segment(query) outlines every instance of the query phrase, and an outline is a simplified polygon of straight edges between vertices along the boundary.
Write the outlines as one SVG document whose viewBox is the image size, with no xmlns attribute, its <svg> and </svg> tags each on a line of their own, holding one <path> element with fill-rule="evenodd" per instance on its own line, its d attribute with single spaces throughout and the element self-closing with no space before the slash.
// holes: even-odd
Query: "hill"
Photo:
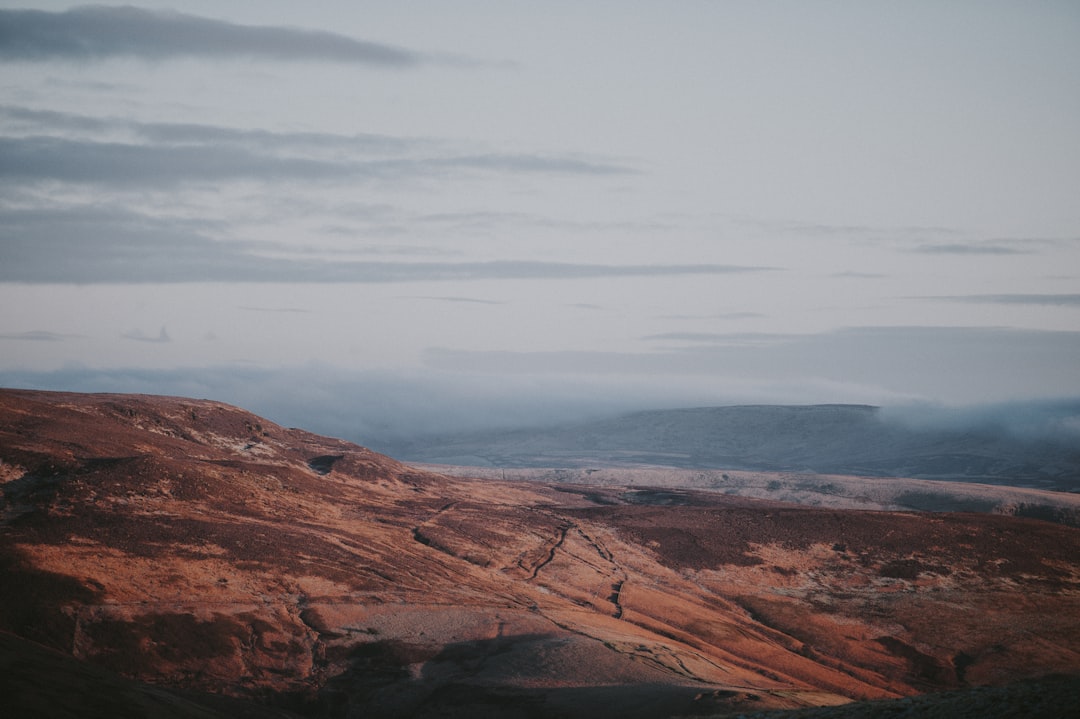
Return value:
<svg viewBox="0 0 1080 719">
<path fill-rule="evenodd" d="M 635 412 L 608 419 L 549 427 L 440 436 L 380 445 L 379 449 L 409 461 L 438 464 L 507 467 L 610 467 L 659 466 L 689 469 L 722 469 L 932 479 L 1011 485 L 1062 491 L 1080 491 L 1080 444 L 1062 437 L 1024 437 L 990 420 L 956 426 L 907 423 L 891 419 L 879 408 L 861 405 L 772 406 L 754 405 Z"/>
<path fill-rule="evenodd" d="M 174 398 L 1 390 L 0 397 L 0 561 L 0 631 L 7 632 L 2 656 L 26 656 L 25 666 L 58 667 L 47 678 L 25 671 L 4 678 L 15 706 L 26 697 L 49 702 L 39 684 L 56 681 L 52 704 L 60 706 L 87 677 L 100 677 L 103 703 L 83 716 L 120 716 L 112 697 L 129 707 L 162 702 L 174 716 L 411 717 L 415 716 L 652 717 L 717 715 L 905 697 L 945 689 L 996 686 L 1057 673 L 1080 674 L 1080 529 L 1030 519 L 978 514 L 924 514 L 822 509 L 694 491 L 513 482 L 452 477 L 421 471 L 353 444 L 282 427 L 220 402 Z"/>
<path fill-rule="evenodd" d="M 653 466 L 523 467 L 510 468 L 417 464 L 421 468 L 455 476 L 560 484 L 571 484 L 613 487 L 679 490 L 694 489 L 731 496 L 766 499 L 823 508 L 899 511 L 972 512 L 1028 517 L 1080 527 L 1080 493 L 956 481 L 815 474 L 807 472 L 792 472 L 702 469 L 682 469 Z"/>
</svg>

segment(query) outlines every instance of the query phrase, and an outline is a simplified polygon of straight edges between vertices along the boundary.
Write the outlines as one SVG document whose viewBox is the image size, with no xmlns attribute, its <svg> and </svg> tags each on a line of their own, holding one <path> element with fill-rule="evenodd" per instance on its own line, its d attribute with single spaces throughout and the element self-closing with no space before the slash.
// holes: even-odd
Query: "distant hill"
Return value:
<svg viewBox="0 0 1080 719">
<path fill-rule="evenodd" d="M 479 466 L 512 467 L 660 466 L 697 469 L 728 468 L 732 469 L 919 478 L 1004 484 L 1080 492 L 1080 447 L 1055 439 L 1030 439 L 1016 436 L 992 423 L 960 428 L 914 426 L 888 420 L 879 408 L 865 405 L 826 405 L 792 406 L 747 405 L 634 412 L 610 419 L 532 429 L 439 436 L 376 447 L 406 461 Z"/>
</svg>

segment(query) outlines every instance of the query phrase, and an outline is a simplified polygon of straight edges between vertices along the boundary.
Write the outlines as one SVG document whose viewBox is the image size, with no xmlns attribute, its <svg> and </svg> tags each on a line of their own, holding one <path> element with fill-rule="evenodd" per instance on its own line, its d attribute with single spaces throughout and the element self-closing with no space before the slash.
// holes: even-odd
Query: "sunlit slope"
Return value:
<svg viewBox="0 0 1080 719">
<path fill-rule="evenodd" d="M 240 697 L 311 717 L 404 716 L 657 717 L 827 705 L 1080 671 L 1080 531 L 1051 523 L 997 516 L 824 510 L 696 492 L 650 495 L 641 489 L 534 484 L 447 477 L 417 470 L 353 444 L 284 428 L 219 402 L 173 398 L 2 391 L 0 397 L 0 485 L 2 491 L 0 629 L 128 678 L 174 689 Z"/>
</svg>

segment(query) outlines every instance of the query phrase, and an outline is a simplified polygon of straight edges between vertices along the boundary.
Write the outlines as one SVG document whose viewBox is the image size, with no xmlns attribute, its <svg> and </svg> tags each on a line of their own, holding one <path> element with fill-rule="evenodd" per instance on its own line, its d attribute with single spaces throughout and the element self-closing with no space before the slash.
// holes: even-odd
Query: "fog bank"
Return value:
<svg viewBox="0 0 1080 719">
<path fill-rule="evenodd" d="M 882 407 L 881 420 L 909 428 L 1004 432 L 1019 440 L 1080 441 L 1080 397 L 959 406 L 931 404 L 862 387 L 824 383 L 735 385 L 693 377 L 646 377 L 616 374 L 608 377 L 536 376 L 489 377 L 484 375 L 430 371 L 354 371 L 312 364 L 280 369 L 228 366 L 159 370 L 74 367 L 45 372 L 22 370 L 0 371 L 0 386 L 63 391 L 163 394 L 210 399 L 237 405 L 278 423 L 374 446 L 452 433 L 510 430 L 600 419 L 638 410 L 749 404 L 870 404 Z"/>
</svg>

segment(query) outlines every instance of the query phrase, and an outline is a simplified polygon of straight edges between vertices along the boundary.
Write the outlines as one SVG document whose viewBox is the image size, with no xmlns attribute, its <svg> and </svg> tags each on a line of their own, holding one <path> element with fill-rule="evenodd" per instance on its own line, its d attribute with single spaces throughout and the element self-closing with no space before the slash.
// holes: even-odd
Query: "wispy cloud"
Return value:
<svg viewBox="0 0 1080 719">
<path fill-rule="evenodd" d="M 441 166 L 459 169 L 470 169 L 492 171 L 509 171 L 519 173 L 562 174 L 577 175 L 613 175 L 636 174 L 635 170 L 621 165 L 568 157 L 558 157 L 530 154 L 492 154 L 474 155 L 434 159 L 430 161 L 433 166 Z"/>
<path fill-rule="evenodd" d="M 887 274 L 879 273 L 872 273 L 856 271 L 844 271 L 831 274 L 830 277 L 841 279 L 881 279 L 889 276 Z"/>
<path fill-rule="evenodd" d="M 266 307 L 244 306 L 238 306 L 238 309 L 245 311 L 265 313 L 300 314 L 306 314 L 311 312 L 310 310 L 301 308 L 281 307 Z"/>
<path fill-rule="evenodd" d="M 284 132 L 193 124 L 135 122 L 45 110 L 0 105 L 0 117 L 6 126 L 6 134 L 0 137 L 0 179 L 22 183 L 61 182 L 106 188 L 141 187 L 170 187 L 182 183 L 250 180 L 274 181 L 398 181 L 407 179 L 510 174 L 566 176 L 605 176 L 637 174 L 635 169 L 615 162 L 579 156 L 497 152 L 464 152 L 437 141 L 368 134 Z"/>
<path fill-rule="evenodd" d="M 762 333 L 724 333 L 702 332 L 668 332 L 658 334 L 648 335 L 641 338 L 646 341 L 679 342 L 704 343 L 730 345 L 735 344 L 743 345 L 749 343 L 761 344 L 782 341 L 790 341 L 791 336 Z"/>
<path fill-rule="evenodd" d="M 323 61 L 360 64 L 388 68 L 407 68 L 438 60 L 433 56 L 396 46 L 356 39 L 340 34 L 287 27 L 244 25 L 187 14 L 130 7 L 83 6 L 60 12 L 32 10 L 0 10 L 0 59 L 22 61 L 68 60 L 73 61 L 92 61 L 123 57 L 157 60 L 197 57 L 213 59 L 230 58 L 254 58 L 284 61 Z"/>
<path fill-rule="evenodd" d="M 444 259 L 461 256 L 460 249 L 399 243 L 388 245 L 332 242 L 327 246 L 292 245 L 286 260 L 278 247 L 235 239 L 256 232 L 244 222 L 293 221 L 327 209 L 309 197 L 278 197 L 250 218 L 231 211 L 229 221 L 194 220 L 200 199 L 185 208 L 184 200 L 212 188 L 217 193 L 250 181 L 285 186 L 298 182 L 307 189 L 326 182 L 338 187 L 384 189 L 399 183 L 498 178 L 507 174 L 594 177 L 635 172 L 612 162 L 578 156 L 465 151 L 449 142 L 365 134 L 278 132 L 198 124 L 152 123 L 0 105 L 0 185 L 9 190 L 7 203 L 0 203 L 0 281 L 45 282 L 119 282 L 130 283 L 204 281 L 386 282 L 432 279 L 631 276 L 720 272 L 719 267 L 634 267 L 516 262 L 464 263 L 361 262 L 368 255 Z M 340 212 L 371 224 L 356 231 L 362 238 L 403 235 L 425 220 L 387 205 L 352 203 Z M 323 232 L 349 237 L 349 227 L 323 224 Z M 147 191 L 169 191 L 168 206 L 153 200 Z"/>
<path fill-rule="evenodd" d="M 163 325 L 157 335 L 149 335 L 145 333 L 140 329 L 135 329 L 121 334 L 122 338 L 136 341 L 152 343 L 165 343 L 172 342 L 165 327 Z"/>
<path fill-rule="evenodd" d="M 237 148 L 214 146 L 153 146 L 128 143 L 75 140 L 44 136 L 0 139 L 0 179 L 24 182 L 56 181 L 97 186 L 165 187 L 184 182 L 252 179 L 275 180 L 324 180 L 367 175 L 376 176 L 394 169 L 374 163 L 360 164 L 325 161 L 300 157 L 278 157 L 255 153 Z"/>
<path fill-rule="evenodd" d="M 41 330 L 32 330 L 28 331 L 11 333 L 0 333 L 0 340 L 33 341 L 53 342 L 62 341 L 72 338 L 78 337 L 80 335 L 64 334 Z"/>
<path fill-rule="evenodd" d="M 212 270 L 215 263 L 222 263 L 218 276 L 227 276 L 230 263 L 243 263 L 249 250 L 242 243 L 214 240 L 206 231 L 212 227 L 209 223 L 165 217 L 154 217 L 109 206 L 74 206 L 10 209 L 0 213 L 0 281 L 21 282 L 143 282 L 175 277 L 194 277 Z"/>
<path fill-rule="evenodd" d="M 591 221 L 573 220 L 520 212 L 467 211 L 463 212 L 431 213 L 414 218 L 418 222 L 459 231 L 495 231 L 510 226 L 527 226 L 545 229 L 565 231 L 601 231 L 625 233 L 647 231 L 655 234 L 673 229 L 675 225 L 653 219 L 642 221 Z M 589 163 L 608 168 L 598 171 L 594 170 L 585 174 L 637 174 L 637 169 L 617 162 L 588 160 Z M 582 162 L 581 158 L 576 158 L 577 162 Z M 572 162 L 575 158 L 566 158 Z"/>
<path fill-rule="evenodd" d="M 970 295 L 938 296 L 922 297 L 918 299 L 939 300 L 957 302 L 986 304 L 1027 305 L 1056 306 L 1075 306 L 1080 307 L 1080 294 L 974 294 Z"/>
<path fill-rule="evenodd" d="M 707 264 L 651 264 L 633 265 L 544 262 L 513 260 L 470 262 L 347 261 L 317 255 L 288 259 L 261 254 L 267 247 L 260 243 L 215 238 L 213 224 L 150 216 L 113 207 L 81 207 L 0 212 L 0 281 L 36 283 L 80 283 L 231 282 L 368 283 L 463 280 L 587 279 L 605 277 L 650 277 L 692 275 L 723 275 L 769 271 L 767 267 Z"/>
<path fill-rule="evenodd" d="M 739 311 L 737 312 L 728 312 L 705 314 L 671 314 L 658 316 L 659 319 L 678 320 L 709 320 L 713 319 L 724 320 L 737 320 L 759 318 L 767 316 L 757 312 L 751 312 Z"/>
<path fill-rule="evenodd" d="M 460 303 L 492 305 L 503 305 L 507 302 L 486 299 L 458 296 L 414 296 L 410 299 L 416 299 Z"/>
<path fill-rule="evenodd" d="M 410 150 L 427 149 L 440 145 L 436 141 L 369 133 L 342 134 L 322 132 L 277 132 L 254 128 L 236 128 L 198 123 L 144 122 L 108 116 L 104 117 L 12 105 L 0 105 L 0 117 L 11 133 L 38 135 L 54 135 L 58 133 L 123 136 L 135 140 L 169 146 L 184 145 L 215 145 L 259 151 L 327 152 L 332 156 L 343 151 L 386 154 L 400 154 Z"/>
<path fill-rule="evenodd" d="M 1032 254 L 1033 250 L 1028 247 L 1022 247 L 1014 246 L 1000 242 L 974 242 L 970 243 L 936 243 L 919 245 L 911 249 L 910 252 L 922 254 L 947 255 L 1009 255 Z"/>
<path fill-rule="evenodd" d="M 735 223 L 756 229 L 769 234 L 787 234 L 815 238 L 826 238 L 847 239 L 853 241 L 906 241 L 919 238 L 955 236 L 959 234 L 956 229 L 940 226 L 901 226 L 879 225 L 831 224 L 789 220 L 772 219 L 743 215 L 726 215 L 727 219 Z"/>
</svg>

